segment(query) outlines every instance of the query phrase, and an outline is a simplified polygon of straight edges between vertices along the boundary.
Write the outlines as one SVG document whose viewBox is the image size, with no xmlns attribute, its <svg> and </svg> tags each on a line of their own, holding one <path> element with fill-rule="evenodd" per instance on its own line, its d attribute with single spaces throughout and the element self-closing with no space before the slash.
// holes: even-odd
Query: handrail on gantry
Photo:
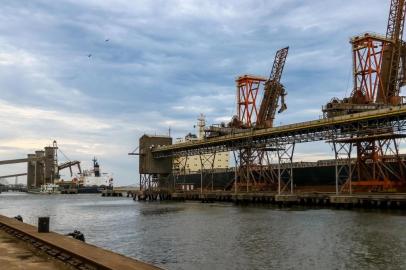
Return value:
<svg viewBox="0 0 406 270">
<path fill-rule="evenodd" d="M 331 135 L 328 131 L 335 132 L 344 132 L 345 125 L 361 123 L 366 121 L 383 120 L 390 122 L 397 120 L 406 120 L 406 105 L 401 105 L 377 110 L 347 115 L 304 122 L 265 129 L 252 129 L 244 132 L 222 136 L 196 141 L 191 141 L 172 145 L 160 146 L 155 147 L 152 152 L 156 158 L 160 157 L 171 156 L 177 153 L 205 148 L 205 151 L 210 151 L 210 148 L 214 148 L 220 145 L 230 144 L 236 142 L 248 142 L 253 140 L 257 140 L 273 138 L 275 139 L 282 138 L 289 136 L 296 142 L 300 142 L 317 141 L 331 139 Z M 297 138 L 294 136 L 310 134 L 321 130 L 325 133 L 319 136 L 300 136 Z M 344 135 L 351 135 L 351 131 L 353 134 L 355 130 L 348 130 Z M 398 132 L 403 131 L 406 127 L 402 125 Z M 233 149 L 230 146 L 229 150 Z"/>
</svg>

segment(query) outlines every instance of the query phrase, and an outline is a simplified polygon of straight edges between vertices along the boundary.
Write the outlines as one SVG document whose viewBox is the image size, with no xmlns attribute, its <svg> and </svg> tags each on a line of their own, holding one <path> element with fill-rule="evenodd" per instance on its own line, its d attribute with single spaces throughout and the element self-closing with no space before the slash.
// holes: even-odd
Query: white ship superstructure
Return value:
<svg viewBox="0 0 406 270">
<path fill-rule="evenodd" d="M 111 174 L 107 173 L 102 173 L 100 170 L 100 166 L 96 158 L 94 158 L 93 161 L 93 169 L 89 170 L 84 170 L 79 178 L 80 181 L 84 187 L 95 187 L 93 186 L 102 187 L 112 187 L 113 185 L 113 178 Z"/>
</svg>

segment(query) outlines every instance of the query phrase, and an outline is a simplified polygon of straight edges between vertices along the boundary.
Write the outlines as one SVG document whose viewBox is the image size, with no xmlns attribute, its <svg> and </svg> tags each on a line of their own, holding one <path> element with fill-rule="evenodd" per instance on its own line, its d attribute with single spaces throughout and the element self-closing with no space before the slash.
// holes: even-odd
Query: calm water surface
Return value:
<svg viewBox="0 0 406 270">
<path fill-rule="evenodd" d="M 67 233 L 77 229 L 84 233 L 88 242 L 125 255 L 158 265 L 166 269 L 338 269 L 406 269 L 406 214 L 401 212 L 351 211 L 322 209 L 318 210 L 288 209 L 277 209 L 270 207 L 240 207 L 228 204 L 174 203 L 169 202 L 139 203 L 127 198 L 103 198 L 99 195 L 56 195 L 52 196 L 11 193 L 1 193 L 0 198 L 0 214 L 8 216 L 22 215 L 26 223 L 37 224 L 37 216 L 51 216 L 51 230 L 61 233 Z"/>
</svg>

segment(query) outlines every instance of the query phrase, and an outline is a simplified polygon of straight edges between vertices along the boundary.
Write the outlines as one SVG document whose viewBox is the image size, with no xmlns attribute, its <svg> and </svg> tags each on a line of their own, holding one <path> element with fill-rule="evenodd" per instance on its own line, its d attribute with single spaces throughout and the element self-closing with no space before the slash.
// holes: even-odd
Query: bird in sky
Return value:
<svg viewBox="0 0 406 270">
<path fill-rule="evenodd" d="M 105 42 L 109 42 L 109 39 L 105 39 Z"/>
<path fill-rule="evenodd" d="M 89 59 L 90 58 L 92 57 L 92 54 L 89 54 L 87 55 Z"/>
</svg>

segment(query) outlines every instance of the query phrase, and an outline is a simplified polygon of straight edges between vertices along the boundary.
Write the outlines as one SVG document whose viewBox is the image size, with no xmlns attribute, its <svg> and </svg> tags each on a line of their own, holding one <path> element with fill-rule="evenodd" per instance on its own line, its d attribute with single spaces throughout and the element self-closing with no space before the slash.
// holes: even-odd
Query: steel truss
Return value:
<svg viewBox="0 0 406 270">
<path fill-rule="evenodd" d="M 393 139 L 386 141 L 376 136 L 390 133 L 392 137 L 402 135 L 406 130 L 406 107 L 400 106 L 386 109 L 334 118 L 318 120 L 304 123 L 268 129 L 252 130 L 247 132 L 189 143 L 160 147 L 152 151 L 155 158 L 169 157 L 174 155 L 181 156 L 201 155 L 219 152 L 233 151 L 236 162 L 236 168 L 234 183 L 234 190 L 240 190 L 244 186 L 246 191 L 256 183 L 273 183 L 278 179 L 278 192 L 282 193 L 288 191 L 293 192 L 294 185 L 292 171 L 292 162 L 295 144 L 316 141 L 327 141 L 332 142 L 336 160 L 336 192 L 351 192 L 355 186 L 370 190 L 375 189 L 387 189 L 393 185 L 393 179 L 404 179 L 404 164 L 399 155 L 399 146 Z M 268 151 L 256 151 L 263 149 L 276 149 L 278 159 L 277 179 L 273 174 Z M 400 165 L 396 171 L 391 173 L 385 157 L 392 153 Z M 358 155 L 356 159 L 357 166 L 351 164 L 351 153 L 356 147 Z M 357 171 L 376 171 L 373 179 Z M 375 160 L 378 165 L 370 168 L 371 156 L 378 156 Z M 378 147 L 373 152 L 369 150 L 374 144 Z M 350 140 L 359 139 L 358 144 Z M 375 138 L 374 142 L 365 138 Z M 381 180 L 389 178 L 389 182 Z M 366 182 L 371 180 L 379 182 Z M 372 183 L 375 188 L 370 188 Z M 249 171 L 247 164 L 250 164 Z"/>
<path fill-rule="evenodd" d="M 248 75 L 243 75 L 245 76 L 238 77 L 236 81 L 237 89 L 237 118 L 241 126 L 248 128 L 252 127 L 255 123 L 258 114 L 257 107 L 257 100 L 261 85 L 267 80 L 261 77 Z"/>
<path fill-rule="evenodd" d="M 404 137 L 404 135 L 396 134 L 383 134 L 350 138 L 333 142 L 333 147 L 335 152 L 336 162 L 336 192 L 347 192 L 352 193 L 353 190 L 362 191 L 398 191 L 399 188 L 403 188 L 406 184 L 405 171 L 406 173 L 406 165 L 399 152 L 399 139 Z M 354 148 L 357 156 L 352 163 L 351 155 Z M 345 165 L 339 160 L 346 159 Z"/>
<path fill-rule="evenodd" d="M 277 150 L 278 158 L 278 194 L 284 193 L 289 189 L 292 195 L 294 190 L 293 169 L 293 158 L 295 147 L 295 142 L 292 143 L 284 144 L 280 144 Z"/>
<path fill-rule="evenodd" d="M 186 184 L 185 181 L 186 176 L 187 172 L 187 164 L 189 156 L 188 155 L 184 155 L 182 156 L 178 155 L 174 158 L 173 171 L 173 188 L 174 190 L 178 189 L 177 185 L 180 184 Z"/>
<path fill-rule="evenodd" d="M 140 182 L 139 180 L 140 191 L 155 191 L 159 189 L 159 178 L 158 174 L 140 174 Z"/>
<path fill-rule="evenodd" d="M 278 177 L 276 173 L 276 168 L 274 168 L 272 164 L 273 154 L 277 149 L 268 147 L 264 145 L 253 148 L 243 148 L 233 151 L 234 161 L 235 159 L 236 169 L 234 187 L 235 191 L 262 191 L 271 189 L 276 186 Z"/>
<path fill-rule="evenodd" d="M 259 145 L 266 145 L 269 147 L 276 147 L 281 143 L 301 143 L 319 141 L 328 141 L 354 137 L 354 134 L 361 134 L 372 130 L 376 134 L 387 133 L 389 129 L 397 133 L 402 133 L 406 131 L 406 106 L 394 107 L 403 111 L 392 115 L 388 113 L 373 115 L 374 112 L 360 113 L 343 117 L 336 117 L 339 119 L 343 118 L 343 121 L 334 121 L 334 119 L 327 119 L 319 120 L 298 124 L 262 130 L 254 130 L 230 136 L 225 136 L 192 143 L 179 144 L 155 148 L 153 151 L 154 158 L 162 158 L 174 156 L 188 156 L 217 152 L 237 151 L 244 148 L 255 148 Z M 371 115 L 371 119 L 357 119 L 357 116 Z M 378 110 L 378 112 L 390 112 L 393 108 Z"/>
<path fill-rule="evenodd" d="M 351 156 L 353 145 L 350 143 L 345 143 L 337 141 L 332 141 L 332 147 L 335 154 L 335 176 L 336 194 L 338 195 L 341 191 L 346 190 L 351 194 L 352 192 L 351 184 L 352 178 L 352 160 Z"/>
<path fill-rule="evenodd" d="M 388 103 L 386 99 L 387 96 L 385 92 L 386 90 L 383 84 L 382 77 L 382 72 L 381 68 L 383 55 L 383 48 L 391 46 L 391 41 L 376 35 L 366 34 L 360 37 L 358 36 L 351 40 L 353 49 L 354 89 L 352 95 L 352 102 L 356 104 L 369 104 L 377 102 Z"/>
<path fill-rule="evenodd" d="M 203 192 L 203 189 L 209 189 L 213 190 L 214 188 L 214 173 L 215 165 L 216 153 L 214 150 L 214 152 L 206 154 L 201 153 L 199 156 L 201 168 L 200 172 L 201 176 L 200 191 Z"/>
</svg>

